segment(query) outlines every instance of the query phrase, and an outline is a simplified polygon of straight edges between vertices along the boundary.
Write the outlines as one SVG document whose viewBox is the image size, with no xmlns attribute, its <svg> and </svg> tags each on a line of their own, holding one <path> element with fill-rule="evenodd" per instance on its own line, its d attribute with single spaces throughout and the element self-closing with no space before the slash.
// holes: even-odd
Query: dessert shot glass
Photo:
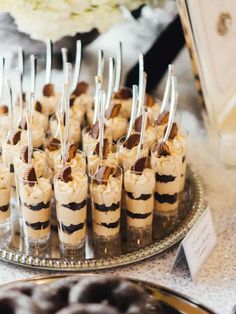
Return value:
<svg viewBox="0 0 236 314">
<path fill-rule="evenodd" d="M 119 167 L 113 167 L 105 165 L 102 162 L 95 174 L 90 174 L 90 192 L 92 204 L 92 213 L 93 235 L 94 247 L 96 256 L 107 256 L 120 254 L 120 229 L 121 207 L 122 177 L 123 179 L 122 169 Z"/>
<path fill-rule="evenodd" d="M 11 192 L 10 173 L 9 168 L 4 165 L 0 162 L 0 235 L 4 234 L 10 230 L 10 200 Z"/>
<path fill-rule="evenodd" d="M 81 258 L 85 256 L 85 244 L 86 230 L 87 208 L 88 179 L 87 175 L 80 170 L 69 166 L 66 166 L 56 174 L 54 178 L 54 188 L 56 203 L 56 209 L 58 224 L 58 231 L 61 251 L 63 255 L 69 258 Z"/>
<path fill-rule="evenodd" d="M 17 177 L 17 183 L 22 217 L 23 230 L 26 247 L 30 249 L 42 250 L 48 248 L 49 244 L 50 232 L 51 203 L 52 191 L 52 175 L 51 171 L 48 167 L 44 168 L 43 172 L 41 177 L 37 178 L 36 173 L 34 166 L 30 165 L 26 168 L 23 176 L 19 175 Z"/>
<path fill-rule="evenodd" d="M 187 160 L 186 158 L 187 152 L 188 139 L 189 133 L 186 129 L 182 128 L 181 128 L 176 137 L 176 140 L 181 144 L 182 148 L 182 167 L 180 181 L 180 190 L 181 192 L 184 190 L 186 179 Z"/>
<path fill-rule="evenodd" d="M 139 140 L 140 142 L 140 133 L 133 133 L 129 138 L 126 146 L 124 146 L 128 136 L 124 136 L 120 138 L 117 142 L 117 156 L 119 163 L 120 166 L 123 167 L 125 162 L 126 166 L 127 167 L 132 166 L 135 161 L 137 155 Z M 148 155 L 149 150 L 149 146 L 145 142 L 141 151 L 142 155 Z"/>
<path fill-rule="evenodd" d="M 183 150 L 181 145 L 178 145 L 178 149 L 172 149 L 170 145 L 170 155 L 162 155 L 158 154 L 157 149 L 157 145 L 156 143 L 151 146 L 151 167 L 155 173 L 155 207 L 154 205 L 155 210 L 154 213 L 159 214 L 176 215 L 176 211 L 178 211 L 179 202 L 180 182 L 182 170 L 182 166 Z"/>
<path fill-rule="evenodd" d="M 142 247 L 150 243 L 152 239 L 152 225 L 153 219 L 154 201 L 155 179 L 155 174 L 153 170 L 148 167 L 148 157 L 144 156 L 137 160 L 134 165 L 138 165 L 142 160 L 147 164 L 143 169 L 138 166 L 134 166 L 130 167 L 128 162 L 128 167 L 124 163 L 124 181 L 125 203 L 126 214 L 127 228 L 127 233 L 128 249 L 134 249 Z"/>
</svg>

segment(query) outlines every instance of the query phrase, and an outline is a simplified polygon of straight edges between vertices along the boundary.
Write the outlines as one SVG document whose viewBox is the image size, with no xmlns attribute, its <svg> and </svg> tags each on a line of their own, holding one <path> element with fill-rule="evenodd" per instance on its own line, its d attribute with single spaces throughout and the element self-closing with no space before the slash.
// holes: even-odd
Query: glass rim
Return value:
<svg viewBox="0 0 236 314">
<path fill-rule="evenodd" d="M 77 171 L 85 177 L 89 178 L 88 177 L 88 176 L 85 171 L 82 171 L 80 167 L 71 167 L 72 173 L 73 176 L 73 172 Z M 53 177 L 53 182 L 56 180 L 58 180 L 58 178 L 61 168 L 60 171 L 59 169 Z"/>
<path fill-rule="evenodd" d="M 37 179 L 38 182 L 38 179 L 43 178 L 49 181 L 51 181 L 53 177 L 53 174 L 51 169 L 47 166 L 45 168 L 44 166 L 43 174 L 44 172 L 44 171 L 48 171 L 49 175 L 50 176 L 44 177 L 46 176 L 42 176 L 38 178 Z M 35 185 L 36 181 L 31 181 L 23 178 L 22 175 L 23 174 L 16 173 L 17 180 L 18 180 L 22 182 L 33 183 L 34 183 Z"/>
<path fill-rule="evenodd" d="M 119 175 L 116 176 L 118 168 L 120 171 L 120 175 L 122 175 L 123 171 L 122 172 L 122 167 L 118 165 L 116 166 L 111 166 L 104 164 L 104 166 L 108 166 L 109 167 L 114 168 L 114 170 L 112 174 L 111 173 L 109 177 L 107 178 L 109 179 L 103 180 L 101 181 L 104 182 L 108 182 L 110 177 L 110 176 L 114 177 L 118 177 Z M 99 166 L 98 166 L 94 174 L 91 174 L 90 171 L 88 175 L 89 177 L 92 181 L 94 180 L 97 181 L 97 179 L 95 177 L 97 170 Z"/>
</svg>

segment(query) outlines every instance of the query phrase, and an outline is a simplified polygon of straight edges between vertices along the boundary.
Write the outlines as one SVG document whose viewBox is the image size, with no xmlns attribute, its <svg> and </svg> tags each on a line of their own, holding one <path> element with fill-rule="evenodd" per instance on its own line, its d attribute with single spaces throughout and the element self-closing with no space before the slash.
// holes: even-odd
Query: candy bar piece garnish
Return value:
<svg viewBox="0 0 236 314">
<path fill-rule="evenodd" d="M 140 133 L 134 133 L 133 135 L 132 133 L 124 143 L 123 146 L 126 148 L 131 150 L 132 148 L 137 146 L 139 144 L 140 140 Z"/>
<path fill-rule="evenodd" d="M 60 140 L 56 138 L 51 138 L 48 142 L 46 146 L 46 148 L 50 151 L 55 151 L 59 149 L 59 145 L 61 144 Z"/>
<path fill-rule="evenodd" d="M 98 139 L 99 133 L 99 122 L 97 121 L 91 128 L 90 132 L 88 133 L 90 134 L 92 138 L 97 139 Z"/>
<path fill-rule="evenodd" d="M 8 107 L 5 105 L 0 105 L 0 115 L 7 114 L 8 112 Z"/>
<path fill-rule="evenodd" d="M 79 147 L 75 144 L 71 144 L 68 149 L 66 159 L 67 162 L 69 162 L 76 156 L 76 152 L 78 148 Z"/>
<path fill-rule="evenodd" d="M 137 172 L 137 174 L 142 174 L 142 173 L 146 166 L 147 162 L 147 157 L 142 157 L 138 159 L 137 159 L 133 166 L 132 166 L 131 170 Z"/>
<path fill-rule="evenodd" d="M 77 85 L 75 89 L 72 93 L 74 95 L 77 97 L 78 97 L 83 94 L 85 94 L 88 90 L 89 84 L 87 82 L 83 81 L 82 81 L 78 83 L 77 84 Z"/>
<path fill-rule="evenodd" d="M 104 138 L 103 145 L 103 158 L 107 158 L 107 157 L 109 153 L 109 143 L 107 138 Z M 93 155 L 95 155 L 99 156 L 99 143 L 98 141 L 94 150 Z"/>
<path fill-rule="evenodd" d="M 132 98 L 132 91 L 126 88 L 123 88 L 119 89 L 119 91 L 115 92 L 113 96 L 116 99 L 128 99 Z"/>
<path fill-rule="evenodd" d="M 135 131 L 140 133 L 141 132 L 142 124 L 142 115 L 141 115 L 135 120 L 134 127 Z M 147 116 L 146 125 L 146 130 L 150 124 L 150 120 Z"/>
<path fill-rule="evenodd" d="M 147 94 L 145 96 L 145 104 L 147 107 L 151 107 L 155 104 L 155 100 L 154 99 L 151 95 Z"/>
<path fill-rule="evenodd" d="M 18 130 L 14 132 L 11 139 L 11 144 L 15 145 L 20 141 L 21 137 L 21 130 Z"/>
<path fill-rule="evenodd" d="M 176 122 L 173 123 L 170 133 L 169 138 L 169 139 L 173 140 L 176 136 L 178 132 L 178 127 Z M 164 133 L 165 135 L 167 128 L 166 126 Z"/>
<path fill-rule="evenodd" d="M 49 84 L 45 84 L 43 88 L 43 95 L 47 97 L 54 96 L 54 85 L 50 83 Z"/>
<path fill-rule="evenodd" d="M 26 183 L 30 186 L 35 186 L 33 185 L 37 182 L 37 178 L 35 170 L 33 166 L 28 166 L 25 170 L 23 179 L 26 181 L 29 181 Z"/>
<path fill-rule="evenodd" d="M 160 125 L 167 124 L 169 119 L 169 113 L 168 111 L 164 111 L 160 114 L 159 115 L 157 120 L 157 124 Z"/>
<path fill-rule="evenodd" d="M 28 146 L 26 145 L 27 146 L 23 146 L 20 152 L 20 158 L 24 163 L 28 163 Z"/>
<path fill-rule="evenodd" d="M 111 174 L 113 174 L 115 169 L 113 168 L 115 167 L 105 166 L 100 166 L 97 171 L 95 175 L 95 178 L 98 183 L 101 184 L 107 183 L 108 180 Z"/>
<path fill-rule="evenodd" d="M 35 110 L 41 113 L 42 113 L 42 104 L 38 101 L 36 101 L 35 106 Z"/>
<path fill-rule="evenodd" d="M 105 116 L 108 119 L 115 118 L 119 113 L 121 106 L 121 104 L 117 103 L 118 104 L 113 104 L 110 106 L 109 107 L 106 111 Z"/>
<path fill-rule="evenodd" d="M 157 147 L 157 152 L 158 156 L 166 156 L 170 155 L 170 153 L 169 146 L 164 142 L 160 142 Z"/>
<path fill-rule="evenodd" d="M 72 173 L 72 168 L 69 166 L 65 166 L 60 172 L 58 176 L 58 179 L 66 183 L 67 183 L 73 180 Z"/>
</svg>

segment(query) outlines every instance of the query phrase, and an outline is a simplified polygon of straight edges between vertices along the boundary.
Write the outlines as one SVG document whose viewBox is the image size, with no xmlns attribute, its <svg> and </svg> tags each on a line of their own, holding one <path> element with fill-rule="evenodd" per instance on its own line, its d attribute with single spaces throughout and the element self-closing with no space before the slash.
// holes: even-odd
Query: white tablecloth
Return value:
<svg viewBox="0 0 236 314">
<path fill-rule="evenodd" d="M 199 129 L 193 116 L 185 113 L 184 117 L 185 123 L 191 131 L 191 137 L 188 157 L 190 161 L 198 171 L 202 178 L 204 183 L 207 200 L 212 209 L 213 216 L 218 239 L 218 244 L 213 253 L 203 267 L 195 282 L 192 282 L 190 277 L 185 269 L 180 269 L 174 273 L 170 273 L 171 266 L 175 257 L 177 246 L 158 256 L 136 264 L 103 272 L 127 276 L 150 281 L 172 288 L 193 298 L 216 311 L 216 313 L 226 314 L 230 314 L 236 301 L 236 230 L 235 226 L 236 222 L 236 168 L 233 170 L 226 169 L 218 160 L 217 152 L 207 139 L 203 132 Z M 33 277 L 33 276 L 49 274 L 49 272 L 35 270 L 14 266 L 0 261 L 0 283 L 6 283 L 17 279 Z"/>
</svg>

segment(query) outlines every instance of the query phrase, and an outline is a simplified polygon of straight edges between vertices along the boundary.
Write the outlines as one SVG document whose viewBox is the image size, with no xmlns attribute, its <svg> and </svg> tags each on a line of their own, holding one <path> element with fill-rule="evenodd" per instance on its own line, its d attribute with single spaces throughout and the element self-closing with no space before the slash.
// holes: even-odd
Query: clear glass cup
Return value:
<svg viewBox="0 0 236 314">
<path fill-rule="evenodd" d="M 151 148 L 151 159 L 150 161 L 151 167 L 155 173 L 155 209 L 154 213 L 159 214 L 176 215 L 176 211 L 178 211 L 179 202 L 180 182 L 182 170 L 182 161 L 183 151 L 182 147 L 178 142 L 178 149 L 172 150 L 170 146 L 169 146 L 171 154 L 166 156 L 158 156 L 156 149 L 158 143 L 154 143 Z"/>
<path fill-rule="evenodd" d="M 125 162 L 124 167 L 124 182 L 125 202 L 127 229 L 128 248 L 133 249 L 142 247 L 150 243 L 152 239 L 152 225 L 153 219 L 154 201 L 155 179 L 155 174 L 153 170 L 148 167 L 144 168 L 143 172 L 133 171 L 128 162 L 128 167 Z"/>
<path fill-rule="evenodd" d="M 90 191 L 92 206 L 92 213 L 93 235 L 94 247 L 96 256 L 104 256 L 115 255 L 120 254 L 120 229 L 121 207 L 121 200 L 122 184 L 123 176 L 121 167 L 115 167 L 109 177 L 110 178 L 98 182 L 95 176 L 91 174 L 90 177 L 91 182 L 90 185 Z M 105 166 L 102 163 L 101 166 Z"/>
<path fill-rule="evenodd" d="M 225 132 L 223 131 L 218 134 L 218 152 L 220 161 L 226 166 L 230 168 L 231 167 L 236 167 L 236 132 Z"/>
<path fill-rule="evenodd" d="M 189 133 L 186 129 L 182 128 L 181 128 L 177 135 L 176 139 L 182 146 L 182 168 L 180 182 L 180 190 L 181 192 L 184 190 L 186 179 L 187 160 L 186 156 L 187 154 L 188 139 Z"/>
<path fill-rule="evenodd" d="M 17 183 L 20 203 L 22 215 L 22 220 L 24 236 L 26 246 L 30 249 L 45 249 L 49 247 L 50 229 L 51 206 L 52 190 L 52 172 L 47 166 L 43 171 L 43 172 L 40 178 L 37 178 L 37 182 L 31 181 L 25 179 L 20 175 L 17 176 Z"/>
<path fill-rule="evenodd" d="M 10 216 L 11 212 L 10 208 L 11 192 L 10 173 L 9 168 L 4 165 L 0 163 L 0 210 L 0 235 L 2 235 L 9 231 L 10 227 Z"/>
<path fill-rule="evenodd" d="M 56 208 L 58 224 L 58 230 L 60 245 L 61 250 L 62 254 L 70 258 L 84 257 L 85 253 L 86 222 L 87 218 L 87 204 L 88 182 L 88 176 L 79 169 L 74 168 L 72 171 L 72 175 L 73 181 L 65 182 L 59 179 L 58 174 L 55 175 L 54 180 L 54 188 L 56 203 Z"/>
</svg>

